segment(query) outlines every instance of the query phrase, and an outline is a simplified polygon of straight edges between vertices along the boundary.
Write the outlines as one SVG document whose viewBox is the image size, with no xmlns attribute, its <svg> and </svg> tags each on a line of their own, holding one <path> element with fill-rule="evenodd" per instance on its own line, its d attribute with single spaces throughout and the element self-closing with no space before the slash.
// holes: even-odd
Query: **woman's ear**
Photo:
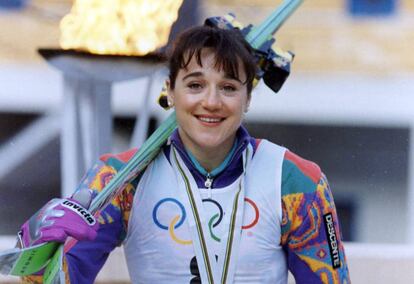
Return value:
<svg viewBox="0 0 414 284">
<path fill-rule="evenodd" d="M 165 82 L 166 87 L 167 91 L 167 103 L 170 108 L 174 106 L 174 92 L 171 88 L 171 84 L 169 79 L 168 78 Z"/>
<path fill-rule="evenodd" d="M 168 79 L 165 80 L 165 84 L 168 94 L 170 91 L 170 85 L 171 87 L 170 80 Z"/>
<path fill-rule="evenodd" d="M 249 95 L 247 99 L 246 104 L 244 108 L 244 113 L 247 113 L 249 109 L 251 99 L 251 95 Z"/>
</svg>

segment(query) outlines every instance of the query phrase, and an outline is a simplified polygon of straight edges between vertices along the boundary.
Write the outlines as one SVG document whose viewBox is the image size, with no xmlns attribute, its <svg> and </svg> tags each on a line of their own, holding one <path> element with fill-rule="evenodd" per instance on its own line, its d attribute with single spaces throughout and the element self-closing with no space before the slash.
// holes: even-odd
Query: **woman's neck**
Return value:
<svg viewBox="0 0 414 284">
<path fill-rule="evenodd" d="M 221 164 L 225 159 L 229 153 L 233 145 L 234 141 L 233 139 L 233 143 L 228 145 L 223 145 L 222 147 L 218 147 L 215 149 L 188 149 L 201 166 L 208 172 L 210 172 L 221 165 Z"/>
<path fill-rule="evenodd" d="M 198 147 L 193 143 L 185 143 L 184 139 L 181 140 L 186 151 L 189 155 L 193 163 L 198 168 L 202 168 L 208 173 L 210 173 L 219 167 L 221 168 L 222 163 L 223 163 L 231 152 L 235 149 L 236 139 L 236 135 L 233 137 L 218 147 Z"/>
</svg>

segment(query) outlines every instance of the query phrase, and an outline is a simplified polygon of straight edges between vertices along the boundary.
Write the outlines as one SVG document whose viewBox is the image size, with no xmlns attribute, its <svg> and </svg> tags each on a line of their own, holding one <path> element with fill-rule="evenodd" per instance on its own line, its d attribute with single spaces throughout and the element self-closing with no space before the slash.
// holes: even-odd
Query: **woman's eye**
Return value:
<svg viewBox="0 0 414 284">
<path fill-rule="evenodd" d="M 202 85 L 199 83 L 190 83 L 186 86 L 189 86 L 187 87 L 194 90 L 198 90 L 202 88 Z"/>
<path fill-rule="evenodd" d="M 236 91 L 236 88 L 234 86 L 230 85 L 225 85 L 224 87 L 223 85 L 223 90 L 227 92 L 232 92 Z"/>
</svg>

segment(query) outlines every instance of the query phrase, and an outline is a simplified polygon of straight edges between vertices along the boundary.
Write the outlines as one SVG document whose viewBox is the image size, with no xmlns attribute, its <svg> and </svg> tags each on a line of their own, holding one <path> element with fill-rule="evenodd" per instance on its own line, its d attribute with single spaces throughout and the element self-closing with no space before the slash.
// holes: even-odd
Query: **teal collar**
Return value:
<svg viewBox="0 0 414 284">
<path fill-rule="evenodd" d="M 237 138 L 236 138 L 231 149 L 222 163 L 217 167 L 210 172 L 207 172 L 200 164 L 194 156 L 190 151 L 186 149 L 186 151 L 191 161 L 195 167 L 202 175 L 211 177 L 212 178 L 216 176 L 224 170 L 230 161 L 230 160 L 234 153 L 238 144 Z"/>
</svg>

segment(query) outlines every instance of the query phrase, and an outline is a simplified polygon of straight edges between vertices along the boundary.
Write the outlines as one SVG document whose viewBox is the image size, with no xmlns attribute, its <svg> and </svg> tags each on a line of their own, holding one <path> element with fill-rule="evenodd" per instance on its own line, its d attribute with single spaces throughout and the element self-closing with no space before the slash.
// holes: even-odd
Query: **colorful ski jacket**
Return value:
<svg viewBox="0 0 414 284">
<path fill-rule="evenodd" d="M 284 149 L 281 159 L 280 187 L 275 186 L 275 191 L 280 191 L 279 202 L 254 201 L 250 198 L 248 190 L 244 199 L 246 205 L 252 208 L 253 215 L 241 227 L 246 236 L 251 236 L 250 228 L 267 221 L 266 215 L 280 215 L 279 228 L 275 228 L 274 247 L 281 247 L 281 258 L 271 263 L 275 270 L 289 270 L 293 275 L 297 283 L 350 283 L 349 275 L 338 220 L 332 195 L 326 178 L 315 163 L 308 161 L 289 151 Z M 158 203 L 148 210 L 153 215 L 138 212 L 146 212 L 136 200 L 145 198 L 139 196 L 141 183 L 148 171 L 153 170 L 150 165 L 146 171 L 124 187 L 122 192 L 99 216 L 100 227 L 95 241 L 69 242 L 65 244 L 65 266 L 68 282 L 73 283 L 93 283 L 97 274 L 104 264 L 111 251 L 116 247 L 126 243 L 125 249 L 130 249 L 132 240 L 132 249 L 138 250 L 134 243 L 146 244 L 136 240 L 130 235 L 138 234 L 135 223 L 136 219 L 142 217 L 152 221 L 140 226 L 144 228 L 151 223 L 154 228 L 158 227 L 159 232 L 148 229 L 149 235 L 158 235 L 168 231 L 172 240 L 183 248 L 188 248 L 191 243 L 191 238 L 183 238 L 183 232 L 178 228 L 185 215 L 190 216 L 187 207 L 180 205 L 183 201 L 170 197 L 160 199 Z M 177 131 L 174 132 L 160 154 L 166 163 L 173 165 L 173 152 L 177 152 L 180 160 L 188 171 L 198 191 L 215 193 L 216 189 L 231 188 L 244 172 L 243 156 L 247 148 L 252 149 L 252 162 L 264 141 L 252 138 L 242 126 L 238 131 L 236 142 L 223 167 L 212 175 L 203 171 L 198 164 L 184 148 Z M 79 188 L 86 186 L 98 194 L 111 179 L 134 154 L 136 149 L 116 155 L 109 154 L 101 157 L 100 161 L 90 169 L 81 182 Z M 157 212 L 166 201 L 182 210 L 182 218 L 169 225 L 162 221 Z M 190 283 L 201 283 L 197 263 L 194 256 L 195 265 L 189 263 Z M 220 241 L 217 234 L 213 233 L 213 225 L 218 223 L 219 216 L 215 219 L 211 219 L 210 234 L 213 241 Z M 241 279 L 236 267 L 234 283 L 245 281 L 258 284 L 257 280 Z M 170 283 L 174 283 L 173 275 L 178 271 L 168 271 L 168 267 L 157 274 L 166 274 L 171 279 Z M 130 274 L 134 283 L 146 280 L 135 278 L 134 268 L 129 265 Z M 42 280 L 38 275 L 25 278 L 27 282 L 35 283 Z M 215 201 L 215 196 L 203 199 L 217 204 L 224 201 Z M 272 211 L 273 204 L 280 204 L 280 214 L 276 208 Z M 170 248 L 164 247 L 165 258 L 169 257 L 168 252 Z M 261 166 L 266 166 L 266 159 L 273 159 L 262 155 L 264 162 Z M 273 229 L 262 226 L 260 230 L 264 231 Z M 126 251 L 127 258 L 132 258 Z M 154 166 L 159 172 L 160 167 Z M 218 194 L 216 199 L 222 198 Z M 223 215 L 231 213 L 226 211 Z"/>
</svg>

